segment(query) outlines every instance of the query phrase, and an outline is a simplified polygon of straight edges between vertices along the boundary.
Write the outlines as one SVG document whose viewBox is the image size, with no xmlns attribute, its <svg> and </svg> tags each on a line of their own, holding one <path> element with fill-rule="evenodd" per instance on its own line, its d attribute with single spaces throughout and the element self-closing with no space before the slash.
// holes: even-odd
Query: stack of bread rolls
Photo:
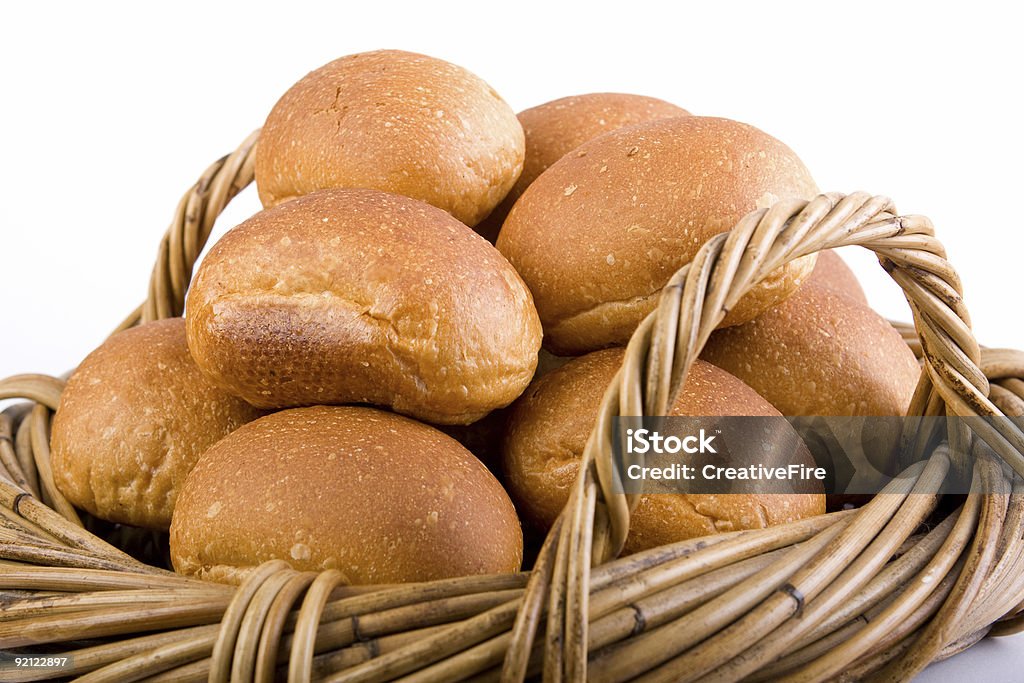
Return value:
<svg viewBox="0 0 1024 683">
<path fill-rule="evenodd" d="M 337 569 L 351 584 L 420 581 L 467 574 L 519 571 L 523 557 L 523 524 L 543 531 L 564 506 L 604 391 L 623 361 L 622 347 L 655 304 L 663 284 L 710 238 L 728 230 L 746 213 L 786 199 L 811 199 L 819 190 L 792 149 L 756 127 L 728 119 L 693 115 L 675 104 L 635 94 L 597 93 L 562 98 L 516 114 L 484 80 L 460 67 L 425 55 L 386 50 L 342 57 L 306 75 L 281 97 L 267 118 L 256 151 L 255 178 L 263 210 L 224 234 L 200 264 L 188 291 L 184 319 L 155 322 L 112 336 L 73 373 L 54 421 L 53 461 L 56 484 L 69 500 L 93 515 L 122 524 L 167 530 L 175 570 L 217 581 L 238 582 L 260 562 L 280 558 L 303 570 Z M 869 308 L 857 282 L 836 253 L 794 260 L 758 284 L 730 310 L 672 406 L 674 415 L 900 414 L 913 391 L 917 365 L 897 334 Z M 652 495 L 642 498 L 626 547 L 630 551 L 726 530 L 757 528 L 823 513 L 824 497 L 814 490 L 792 495 Z M 779 457 L 808 457 L 804 449 Z"/>
</svg>

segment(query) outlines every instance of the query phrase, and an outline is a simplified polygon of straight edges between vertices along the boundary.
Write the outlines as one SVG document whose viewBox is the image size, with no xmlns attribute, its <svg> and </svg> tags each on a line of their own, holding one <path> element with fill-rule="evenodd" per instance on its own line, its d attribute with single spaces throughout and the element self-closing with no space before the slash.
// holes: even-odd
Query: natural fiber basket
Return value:
<svg viewBox="0 0 1024 683">
<path fill-rule="evenodd" d="M 857 244 L 872 250 L 907 295 L 915 325 L 901 330 L 922 359 L 923 370 L 910 415 L 1024 416 L 1024 353 L 980 348 L 973 338 L 959 282 L 927 218 L 898 215 L 889 199 L 859 193 L 822 195 L 809 202 L 789 201 L 749 214 L 730 232 L 711 239 L 666 285 L 657 309 L 633 334 L 623 367 L 607 391 L 574 492 L 529 573 L 368 588 L 342 587 L 338 572 L 298 573 L 278 561 L 261 566 L 238 588 L 195 581 L 142 563 L 85 529 L 78 514 L 52 485 L 47 432 L 64 383 L 55 377 L 19 376 L 0 381 L 0 398 L 25 398 L 0 417 L 0 648 L 68 657 L 64 667 L 27 669 L 0 662 L 0 679 L 22 681 L 80 676 L 83 681 L 391 680 L 514 680 L 541 675 L 547 681 L 907 680 L 929 663 L 966 648 L 986 635 L 1011 634 L 1024 626 L 1024 481 L 997 460 L 1024 475 L 1024 435 L 1017 420 L 979 421 L 976 434 L 954 429 L 951 449 L 942 446 L 862 508 L 766 529 L 725 533 L 618 558 L 636 499 L 612 492 L 611 429 L 616 415 L 662 415 L 710 333 L 738 299 L 764 276 L 790 260 L 826 248 Z M 255 133 L 237 151 L 212 165 L 182 200 L 160 248 L 147 299 L 120 327 L 181 314 L 191 271 L 220 211 L 251 180 Z M 975 490 L 959 498 L 931 493 L 949 472 L 969 465 L 951 460 L 973 438 L 988 445 L 972 463 Z"/>
</svg>

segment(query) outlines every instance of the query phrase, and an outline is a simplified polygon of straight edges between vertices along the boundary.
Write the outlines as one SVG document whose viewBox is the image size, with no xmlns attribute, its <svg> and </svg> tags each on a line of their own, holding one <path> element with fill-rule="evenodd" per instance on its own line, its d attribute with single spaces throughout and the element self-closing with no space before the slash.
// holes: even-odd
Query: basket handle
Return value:
<svg viewBox="0 0 1024 683">
<path fill-rule="evenodd" d="M 1003 416 L 989 397 L 989 382 L 980 368 L 983 356 L 972 332 L 960 281 L 927 217 L 898 215 L 890 199 L 859 192 L 848 195 L 822 194 L 810 201 L 787 200 L 748 214 L 729 232 L 715 236 L 703 245 L 691 262 L 677 271 L 663 289 L 657 308 L 639 326 L 628 344 L 624 362 L 604 395 L 598 417 L 586 445 L 580 473 L 565 509 L 550 533 L 528 585 L 505 662 L 504 680 L 519 680 L 524 674 L 542 612 L 546 609 L 545 680 L 582 680 L 586 679 L 589 580 L 591 567 L 617 556 L 622 550 L 639 496 L 617 492 L 613 452 L 613 426 L 616 416 L 664 415 L 713 330 L 742 296 L 770 273 L 797 258 L 829 248 L 858 245 L 876 252 L 882 266 L 903 290 L 911 308 L 924 359 L 922 372 L 908 415 Z M 974 424 L 975 433 L 1022 477 L 1024 473 L 1024 432 L 1009 419 Z M 948 435 L 955 451 L 964 452 L 971 435 L 962 424 Z"/>
<path fill-rule="evenodd" d="M 216 220 L 232 199 L 253 182 L 256 144 L 260 131 L 256 130 L 241 143 L 236 150 L 212 163 L 179 201 L 171 223 L 161 240 L 156 261 L 151 274 L 147 299 L 120 324 L 115 332 L 143 323 L 183 315 L 185 298 L 195 264 L 211 233 Z"/>
</svg>

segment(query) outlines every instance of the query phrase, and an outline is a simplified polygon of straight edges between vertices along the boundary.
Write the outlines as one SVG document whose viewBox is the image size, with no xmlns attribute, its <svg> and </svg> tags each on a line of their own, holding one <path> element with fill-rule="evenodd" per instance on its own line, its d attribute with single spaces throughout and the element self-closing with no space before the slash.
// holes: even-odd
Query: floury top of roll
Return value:
<svg viewBox="0 0 1024 683">
<path fill-rule="evenodd" d="M 818 194 L 817 186 L 799 158 L 784 144 L 753 126 L 723 118 L 684 116 L 651 121 L 613 131 L 585 143 L 543 172 L 527 189 L 513 207 L 499 234 L 497 245 L 531 288 L 544 329 L 546 347 L 563 356 L 626 343 L 638 324 L 654 308 L 661 290 L 675 271 L 687 264 L 708 239 L 733 227 L 745 214 L 784 199 L 810 199 Z M 790 296 L 813 269 L 814 255 L 789 263 L 754 288 L 726 316 L 723 326 L 747 322 Z"/>
<path fill-rule="evenodd" d="M 476 229 L 493 243 L 504 221 L 515 202 L 540 175 L 564 156 L 590 140 L 617 129 L 653 120 L 689 115 L 687 110 L 660 99 L 630 93 L 591 93 L 560 98 L 522 111 L 517 116 L 523 128 L 526 146 L 523 171 L 503 201 Z"/>
<path fill-rule="evenodd" d="M 176 571 L 219 581 L 236 582 L 250 569 L 271 559 L 284 559 L 299 570 L 339 569 L 348 583 L 361 584 L 425 581 L 456 576 L 519 571 L 524 542 L 514 507 L 498 481 L 470 452 L 436 429 L 388 412 L 355 406 L 318 406 L 280 411 L 240 428 L 208 450 L 189 476 L 174 511 L 169 547 Z"/>
<path fill-rule="evenodd" d="M 323 188 L 358 187 L 383 190 L 419 199 L 442 209 L 468 225 L 476 225 L 504 198 L 522 172 L 524 156 L 524 133 L 512 109 L 486 82 L 463 68 L 433 57 L 396 50 L 383 50 L 345 56 L 309 73 L 284 94 L 265 121 L 256 155 L 255 176 L 261 200 L 266 208 Z"/>
</svg>

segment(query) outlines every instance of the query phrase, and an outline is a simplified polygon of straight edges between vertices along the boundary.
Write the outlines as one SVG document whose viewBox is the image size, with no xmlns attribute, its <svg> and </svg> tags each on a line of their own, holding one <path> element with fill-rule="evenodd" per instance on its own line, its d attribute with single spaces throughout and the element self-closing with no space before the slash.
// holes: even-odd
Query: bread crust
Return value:
<svg viewBox="0 0 1024 683">
<path fill-rule="evenodd" d="M 585 444 L 596 420 L 602 396 L 624 359 L 624 349 L 608 349 L 577 358 L 536 380 L 512 407 L 503 448 L 503 469 L 509 490 L 523 517 L 539 528 L 547 530 L 565 505 L 577 475 Z M 824 495 L 810 494 L 710 495 L 664 494 L 644 495 L 632 516 L 626 550 L 635 551 L 685 539 L 731 530 L 758 528 L 824 513 Z M 780 415 L 774 408 L 741 381 L 709 363 L 696 360 L 669 414 L 702 417 L 733 415 Z M 809 460 L 807 452 L 799 456 Z"/>
<path fill-rule="evenodd" d="M 250 569 L 270 559 L 283 559 L 299 570 L 339 569 L 348 583 L 359 584 L 424 581 L 472 574 L 518 572 L 522 558 L 522 532 L 512 504 L 497 480 L 460 444 L 437 430 L 407 418 L 373 408 L 320 406 L 282 411 L 248 424 L 208 450 L 190 475 L 179 498 L 171 528 L 170 549 L 175 571 L 217 581 L 238 582 Z"/>
<path fill-rule="evenodd" d="M 308 74 L 285 93 L 272 110 L 260 134 L 255 163 L 255 176 L 260 198 L 266 208 L 319 189 L 335 187 L 373 188 L 424 200 L 471 226 L 479 222 L 503 199 L 523 169 L 524 133 L 512 109 L 485 81 L 461 67 L 428 56 L 396 50 L 383 50 L 344 56 Z"/>
<path fill-rule="evenodd" d="M 237 428 L 263 413 L 209 382 L 194 363 L 186 344 L 184 320 L 175 317 L 123 331 L 108 339 L 85 359 L 68 380 L 52 427 L 52 465 L 56 487 L 76 506 L 109 521 L 160 530 L 168 529 L 176 499 L 186 476 L 204 450 Z"/>
<path fill-rule="evenodd" d="M 564 97 L 524 110 L 517 115 L 525 133 L 525 158 L 522 172 L 507 196 L 477 229 L 492 242 L 496 239 L 502 224 L 515 202 L 532 182 L 559 159 L 590 140 L 608 132 L 632 125 L 658 119 L 689 115 L 687 110 L 657 98 L 634 94 L 601 92 Z"/>
<path fill-rule="evenodd" d="M 545 346 L 557 354 L 571 355 L 626 342 L 643 317 L 653 309 L 662 286 L 712 236 L 731 229 L 745 214 L 784 199 L 810 199 L 819 192 L 805 166 L 787 146 L 752 126 L 722 118 L 684 116 L 647 122 L 607 133 L 583 145 L 551 166 L 527 188 L 508 216 L 496 245 L 517 269 L 533 293 L 545 331 Z M 790 262 L 751 291 L 727 315 L 723 325 L 741 324 L 788 297 L 807 278 L 814 265 L 814 255 Z"/>
<path fill-rule="evenodd" d="M 920 375 L 920 368 L 913 354 L 893 327 L 873 310 L 851 298 L 822 287 L 806 286 L 778 306 L 751 322 L 712 333 L 700 357 L 741 378 L 786 416 L 904 416 Z"/>
<path fill-rule="evenodd" d="M 529 383 L 536 365 L 542 332 L 531 295 L 516 272 L 490 244 L 441 210 L 407 197 L 365 189 L 322 190 L 259 213 L 226 234 L 212 249 L 198 270 L 186 301 L 189 346 L 200 368 L 213 382 L 257 406 L 269 408 L 358 402 L 380 405 L 437 424 L 466 424 L 515 399 Z"/>
</svg>

